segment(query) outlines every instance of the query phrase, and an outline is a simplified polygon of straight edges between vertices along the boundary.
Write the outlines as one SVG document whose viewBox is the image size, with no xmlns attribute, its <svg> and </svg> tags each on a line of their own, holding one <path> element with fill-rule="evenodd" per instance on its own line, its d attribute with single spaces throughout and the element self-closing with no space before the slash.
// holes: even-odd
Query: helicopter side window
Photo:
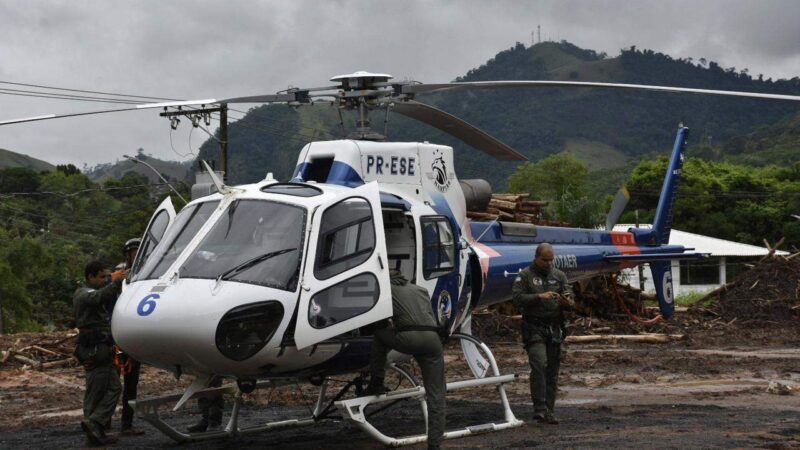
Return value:
<svg viewBox="0 0 800 450">
<path fill-rule="evenodd" d="M 422 230 L 423 258 L 423 274 L 426 279 L 432 279 L 452 272 L 455 267 L 455 249 L 454 236 L 450 222 L 446 217 L 438 217 L 425 217 L 420 219 Z"/>
<path fill-rule="evenodd" d="M 369 203 L 363 198 L 348 198 L 327 209 L 322 216 L 320 230 L 320 236 L 316 256 L 314 275 L 318 280 L 325 280 L 365 262 L 371 255 L 375 247 L 375 233 L 371 207 Z"/>
<path fill-rule="evenodd" d="M 377 303 L 380 293 L 378 281 L 373 273 L 363 273 L 323 290 L 312 297 L 309 305 L 308 316 L 309 322 L 313 328 L 320 329 L 325 328 L 357 316 L 369 311 Z"/>
</svg>

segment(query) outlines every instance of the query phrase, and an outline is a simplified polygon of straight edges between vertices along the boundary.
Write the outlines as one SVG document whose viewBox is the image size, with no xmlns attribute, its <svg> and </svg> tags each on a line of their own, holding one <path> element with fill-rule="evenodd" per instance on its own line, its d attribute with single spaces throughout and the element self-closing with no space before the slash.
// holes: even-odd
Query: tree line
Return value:
<svg viewBox="0 0 800 450">
<path fill-rule="evenodd" d="M 21 167 L 0 169 L 0 308 L 4 332 L 31 331 L 69 326 L 72 319 L 72 295 L 84 278 L 83 268 L 90 260 L 99 259 L 111 267 L 122 261 L 122 245 L 128 239 L 141 236 L 156 206 L 167 195 L 164 186 L 150 184 L 146 177 L 130 172 L 121 179 L 95 183 L 73 165 L 62 165 L 53 171 L 41 173 Z"/>
</svg>

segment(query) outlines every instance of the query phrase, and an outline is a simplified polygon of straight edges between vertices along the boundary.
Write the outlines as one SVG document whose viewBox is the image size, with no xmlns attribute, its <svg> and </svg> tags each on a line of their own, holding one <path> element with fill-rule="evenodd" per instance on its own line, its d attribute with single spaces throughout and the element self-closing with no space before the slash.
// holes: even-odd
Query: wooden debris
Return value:
<svg viewBox="0 0 800 450">
<path fill-rule="evenodd" d="M 548 205 L 548 202 L 536 200 L 527 200 L 530 194 L 525 193 L 517 194 L 501 193 L 503 194 L 493 194 L 485 211 L 468 211 L 467 215 L 469 219 L 481 221 L 490 221 L 499 220 L 546 225 L 563 226 L 568 226 L 570 225 L 558 222 L 550 222 L 542 219 L 542 209 Z"/>
<path fill-rule="evenodd" d="M 73 357 L 69 357 L 61 360 L 51 362 L 41 363 L 40 367 L 42 370 L 52 368 L 68 366 L 73 365 L 78 362 Z"/>
<path fill-rule="evenodd" d="M 30 348 L 37 351 L 47 354 L 55 356 L 63 356 L 63 354 L 58 352 L 52 351 L 37 345 L 32 345 Z"/>
<path fill-rule="evenodd" d="M 28 365 L 32 367 L 40 367 L 41 363 L 37 361 L 19 354 L 15 354 L 14 353 L 13 358 Z"/>
<path fill-rule="evenodd" d="M 763 239 L 763 241 L 765 245 L 768 249 L 768 254 L 760 259 L 759 262 L 762 262 L 766 260 L 774 257 L 775 252 L 778 248 L 778 247 L 784 243 L 786 237 L 782 237 L 774 246 L 770 246 L 769 242 L 765 239 Z"/>
<path fill-rule="evenodd" d="M 631 335 L 610 335 L 602 334 L 600 335 L 574 336 L 567 336 L 566 342 L 575 344 L 582 343 L 608 342 L 612 343 L 623 342 L 650 343 L 666 343 L 684 339 L 685 335 L 681 334 L 653 334 Z"/>
</svg>

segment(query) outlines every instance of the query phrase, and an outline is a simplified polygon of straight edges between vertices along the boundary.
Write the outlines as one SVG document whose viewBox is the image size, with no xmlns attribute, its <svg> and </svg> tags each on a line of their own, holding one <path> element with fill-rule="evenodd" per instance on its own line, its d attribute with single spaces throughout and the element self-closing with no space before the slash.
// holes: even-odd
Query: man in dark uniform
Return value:
<svg viewBox="0 0 800 450">
<path fill-rule="evenodd" d="M 143 430 L 133 427 L 133 420 L 134 412 L 128 401 L 136 399 L 141 367 L 141 363 L 126 354 L 116 347 L 115 363 L 123 375 L 122 408 L 120 435 L 127 436 L 139 435 L 144 434 Z M 123 255 L 126 261 L 116 268 L 131 269 L 139 248 L 141 240 L 137 238 L 127 240 L 123 247 Z"/>
<path fill-rule="evenodd" d="M 429 294 L 425 289 L 408 282 L 399 271 L 391 270 L 391 290 L 394 314 L 392 318 L 393 326 L 375 330 L 370 367 L 371 377 L 367 393 L 377 395 L 385 393 L 384 380 L 388 351 L 393 350 L 412 355 L 421 368 L 428 410 L 428 449 L 438 449 L 445 430 L 445 402 L 446 386 L 442 345 L 433 313 Z"/>
<path fill-rule="evenodd" d="M 216 431 L 220 429 L 223 415 L 224 401 L 223 397 L 221 393 L 211 395 L 198 398 L 197 403 L 201 413 L 201 418 L 195 423 L 187 427 L 187 431 L 194 433 L 197 432 Z M 214 376 L 209 383 L 209 388 L 222 387 L 222 377 Z"/>
<path fill-rule="evenodd" d="M 522 270 L 514 281 L 512 293 L 513 302 L 523 314 L 522 336 L 524 345 L 527 351 L 531 369 L 530 380 L 530 390 L 534 408 L 534 418 L 541 423 L 557 424 L 558 421 L 553 414 L 558 383 L 561 344 L 566 336 L 566 320 L 564 314 L 564 309 L 571 309 L 574 305 L 573 292 L 565 274 L 553 266 L 554 250 L 550 244 L 543 243 L 538 245 L 533 262 L 529 267 Z"/>
<path fill-rule="evenodd" d="M 73 307 L 76 324 L 79 330 L 78 341 L 74 355 L 86 369 L 86 387 L 84 397 L 84 417 L 81 424 L 91 445 L 105 445 L 117 441 L 116 437 L 107 435 L 104 430 L 109 426 L 120 395 L 120 384 L 118 374 L 113 364 L 112 345 L 108 306 L 113 304 L 121 291 L 121 283 L 127 274 L 123 269 L 110 274 L 99 261 L 92 261 L 85 268 L 85 285 L 77 289 L 73 298 Z"/>
</svg>

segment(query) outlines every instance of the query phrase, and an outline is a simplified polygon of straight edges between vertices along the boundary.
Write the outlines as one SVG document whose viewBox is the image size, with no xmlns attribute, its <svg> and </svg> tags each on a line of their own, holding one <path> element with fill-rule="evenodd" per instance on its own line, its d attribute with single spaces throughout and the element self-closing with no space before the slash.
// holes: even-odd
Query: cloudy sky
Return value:
<svg viewBox="0 0 800 450">
<path fill-rule="evenodd" d="M 177 1 L 38 1 L 0 0 L 0 81 L 86 90 L 185 99 L 212 98 L 271 93 L 289 86 L 322 86 L 332 76 L 364 69 L 427 82 L 450 81 L 519 41 L 530 45 L 532 31 L 541 24 L 543 38 L 564 39 L 582 47 L 617 55 L 620 49 L 634 45 L 667 53 L 675 57 L 705 57 L 725 67 L 748 68 L 751 73 L 776 78 L 800 77 L 800 0 L 698 0 L 512 1 L 508 0 L 370 1 L 365 0 Z M 159 158 L 183 160 L 205 140 L 205 134 L 184 124 L 171 134 L 168 121 L 152 110 L 73 118 L 0 127 L 0 147 L 55 163 L 94 164 L 114 161 L 141 148 Z M 0 120 L 39 115 L 116 108 L 120 105 L 36 98 L 0 94 Z M 0 89 L 37 90 L 41 89 L 0 83 Z"/>
</svg>

